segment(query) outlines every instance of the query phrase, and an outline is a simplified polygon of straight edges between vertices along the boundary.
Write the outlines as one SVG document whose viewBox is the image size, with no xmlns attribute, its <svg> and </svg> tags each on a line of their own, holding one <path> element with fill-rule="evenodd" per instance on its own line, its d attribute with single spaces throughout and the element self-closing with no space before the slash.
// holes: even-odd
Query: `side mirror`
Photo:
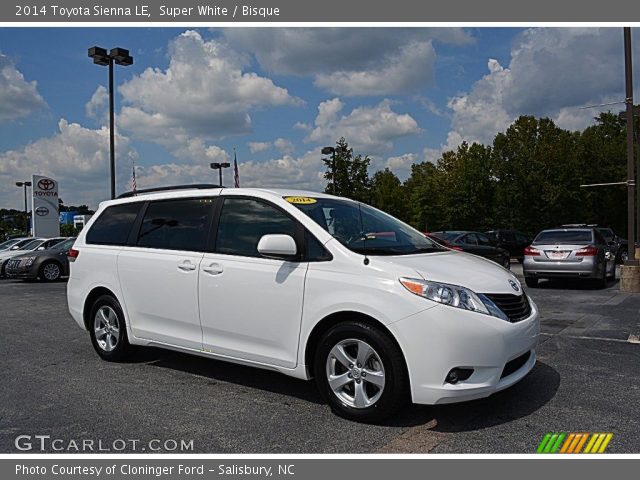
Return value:
<svg viewBox="0 0 640 480">
<path fill-rule="evenodd" d="M 45 249 L 45 247 L 43 246 L 38 247 L 36 250 L 39 251 L 44 251 Z"/>
<path fill-rule="evenodd" d="M 295 241 L 291 236 L 282 234 L 268 234 L 261 237 L 257 249 L 260 254 L 266 257 L 282 259 L 290 259 L 297 255 L 297 247 Z"/>
</svg>

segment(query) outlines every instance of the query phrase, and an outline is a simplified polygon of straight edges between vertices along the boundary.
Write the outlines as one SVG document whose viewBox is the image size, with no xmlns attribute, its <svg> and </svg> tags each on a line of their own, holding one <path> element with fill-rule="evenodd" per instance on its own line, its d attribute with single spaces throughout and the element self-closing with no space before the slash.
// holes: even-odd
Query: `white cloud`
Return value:
<svg viewBox="0 0 640 480">
<path fill-rule="evenodd" d="M 249 142 L 249 148 L 251 153 L 256 153 L 268 150 L 270 148 L 271 144 L 268 142 Z"/>
<path fill-rule="evenodd" d="M 195 139 L 204 144 L 230 135 L 248 133 L 251 128 L 250 111 L 257 108 L 276 106 L 294 106 L 302 104 L 301 100 L 290 95 L 287 89 L 277 86 L 269 79 L 244 70 L 247 65 L 247 58 L 231 50 L 224 42 L 203 39 L 197 31 L 186 31 L 170 43 L 170 63 L 166 70 L 149 68 L 120 87 L 124 104 L 119 117 L 119 125 L 137 137 L 164 145 L 173 152 L 189 152 L 188 144 Z"/>
<path fill-rule="evenodd" d="M 9 57 L 0 53 L 0 123 L 7 122 L 26 117 L 35 111 L 46 107 L 46 103 L 37 90 L 37 82 L 25 80 L 24 76 L 15 66 Z"/>
<path fill-rule="evenodd" d="M 15 207 L 20 206 L 19 197 L 11 187 L 16 179 L 28 179 L 33 174 L 42 174 L 51 176 L 60 182 L 60 197 L 68 204 L 78 204 L 85 203 L 95 205 L 109 196 L 109 132 L 106 126 L 95 130 L 61 119 L 58 124 L 58 132 L 53 136 L 39 139 L 21 148 L 0 153 L 0 198 L 16 198 Z M 122 182 L 131 177 L 130 170 L 131 159 L 137 156 L 126 137 L 116 136 L 116 153 L 119 191 L 125 190 Z"/>
<path fill-rule="evenodd" d="M 356 151 L 360 151 L 364 154 L 375 155 L 392 149 L 394 140 L 409 135 L 420 133 L 421 131 L 415 119 L 408 114 L 399 114 L 392 110 L 390 101 L 386 100 L 375 106 L 364 106 L 355 108 L 347 115 L 340 114 L 345 105 L 338 97 L 320 103 L 313 130 L 309 134 L 307 141 L 323 142 L 331 144 L 341 137 L 345 137 L 349 143 Z"/>
<path fill-rule="evenodd" d="M 533 28 L 524 31 L 513 43 L 509 65 L 505 68 L 496 60 L 490 59 L 488 63 L 489 73 L 474 83 L 470 91 L 451 98 L 448 105 L 452 112 L 452 127 L 443 149 L 454 148 L 463 140 L 490 143 L 497 132 L 503 130 L 516 118 L 521 115 L 547 116 L 555 120 L 560 127 L 572 129 L 582 129 L 591 123 L 599 111 L 616 110 L 616 105 L 582 110 L 578 107 L 624 100 L 622 31 L 618 28 Z M 636 35 L 636 51 L 640 46 L 640 41 Z"/>
<path fill-rule="evenodd" d="M 398 52 L 394 52 L 381 60 L 380 64 L 370 69 L 356 70 L 340 70 L 329 73 L 317 74 L 315 81 L 316 86 L 323 88 L 334 94 L 349 96 L 370 95 L 385 95 L 416 91 L 433 85 L 433 69 L 436 57 L 436 53 L 431 42 L 413 42 L 401 47 Z"/>
<path fill-rule="evenodd" d="M 105 124 L 108 113 L 108 101 L 109 99 L 107 90 L 103 85 L 99 85 L 88 102 L 85 105 L 85 112 L 88 118 L 103 120 Z"/>
<path fill-rule="evenodd" d="M 295 151 L 295 147 L 293 143 L 289 139 L 281 138 L 277 138 L 273 143 L 274 147 L 284 154 L 290 154 Z"/>
<path fill-rule="evenodd" d="M 280 74 L 307 75 L 314 76 L 316 85 L 335 94 L 344 95 L 389 95 L 424 88 L 433 84 L 433 70 L 436 54 L 431 42 L 436 41 L 457 45 L 465 45 L 474 41 L 469 33 L 459 28 L 312 28 L 244 29 L 230 28 L 222 30 L 225 37 L 235 47 L 253 53 L 257 60 L 266 70 Z"/>
</svg>

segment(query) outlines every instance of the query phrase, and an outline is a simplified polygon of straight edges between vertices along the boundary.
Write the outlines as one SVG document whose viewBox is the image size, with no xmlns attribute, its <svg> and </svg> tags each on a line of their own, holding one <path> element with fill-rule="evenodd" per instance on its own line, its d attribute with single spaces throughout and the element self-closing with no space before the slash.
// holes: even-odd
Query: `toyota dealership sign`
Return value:
<svg viewBox="0 0 640 480">
<path fill-rule="evenodd" d="M 48 177 L 37 175 L 33 175 L 32 180 L 32 190 L 33 194 L 32 209 L 32 224 L 34 236 L 48 238 L 60 236 L 59 216 L 58 182 Z"/>
</svg>

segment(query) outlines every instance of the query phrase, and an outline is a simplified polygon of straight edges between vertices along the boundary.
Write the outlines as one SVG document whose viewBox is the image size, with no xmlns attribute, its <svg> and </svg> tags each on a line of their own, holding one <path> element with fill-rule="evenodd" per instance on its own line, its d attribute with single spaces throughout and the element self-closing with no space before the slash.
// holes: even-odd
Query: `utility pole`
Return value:
<svg viewBox="0 0 640 480">
<path fill-rule="evenodd" d="M 631 31 L 631 27 L 624 27 L 625 80 L 626 127 L 627 141 L 627 204 L 628 210 L 627 214 L 628 224 L 628 248 L 629 258 L 626 264 L 632 266 L 637 266 L 638 262 L 635 257 L 635 213 L 636 209 L 635 204 L 635 190 L 636 184 L 634 166 L 634 133 L 633 110 L 633 83 L 632 70 Z"/>
</svg>

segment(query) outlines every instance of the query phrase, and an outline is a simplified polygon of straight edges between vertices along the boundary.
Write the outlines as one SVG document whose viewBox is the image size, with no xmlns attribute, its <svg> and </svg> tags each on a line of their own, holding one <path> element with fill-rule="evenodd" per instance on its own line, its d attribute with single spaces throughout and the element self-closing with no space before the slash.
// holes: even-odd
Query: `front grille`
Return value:
<svg viewBox="0 0 640 480">
<path fill-rule="evenodd" d="M 532 351 L 530 351 L 506 363 L 501 375 L 501 379 L 510 375 L 516 372 L 526 364 L 530 357 Z"/>
<path fill-rule="evenodd" d="M 531 314 L 531 306 L 525 293 L 521 295 L 503 294 L 485 294 L 485 296 L 491 300 L 498 308 L 504 312 L 512 323 L 515 323 L 525 319 Z"/>
<path fill-rule="evenodd" d="M 19 266 L 21 261 L 19 260 L 11 260 L 7 262 L 6 268 L 11 269 L 19 268 L 17 267 Z"/>
</svg>

